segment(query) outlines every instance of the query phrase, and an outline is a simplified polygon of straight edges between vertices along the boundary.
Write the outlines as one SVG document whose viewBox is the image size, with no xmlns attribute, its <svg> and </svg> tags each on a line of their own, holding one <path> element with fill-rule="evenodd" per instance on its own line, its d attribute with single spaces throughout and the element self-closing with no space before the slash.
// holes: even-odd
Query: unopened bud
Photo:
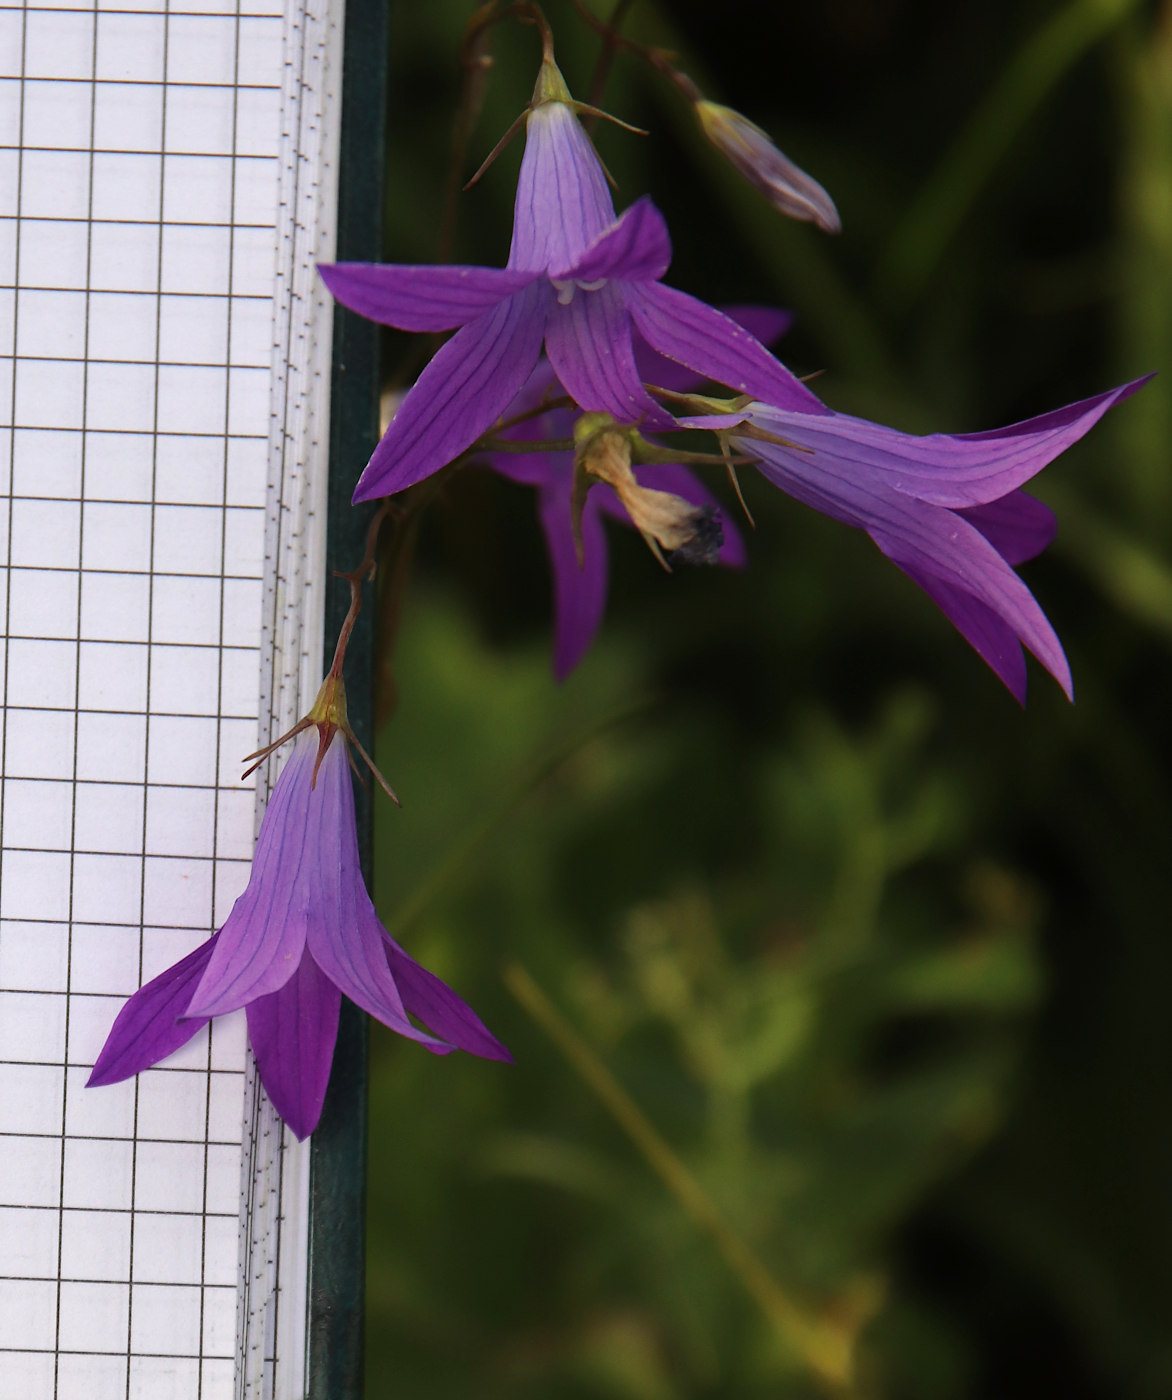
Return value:
<svg viewBox="0 0 1172 1400">
<path fill-rule="evenodd" d="M 827 233 L 840 233 L 841 223 L 834 202 L 822 187 L 778 150 L 767 133 L 734 109 L 702 99 L 694 102 L 694 110 L 708 140 L 725 156 L 741 175 L 762 192 L 779 211 L 797 220 L 812 222 Z"/>
</svg>

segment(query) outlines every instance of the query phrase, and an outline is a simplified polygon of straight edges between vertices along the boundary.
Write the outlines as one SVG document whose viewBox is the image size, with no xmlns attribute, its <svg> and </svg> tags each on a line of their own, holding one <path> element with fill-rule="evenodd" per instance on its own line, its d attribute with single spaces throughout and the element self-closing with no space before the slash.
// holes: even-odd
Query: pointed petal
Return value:
<svg viewBox="0 0 1172 1400">
<path fill-rule="evenodd" d="M 434 356 L 406 397 L 364 471 L 353 497 L 355 503 L 400 491 L 440 469 L 469 447 L 497 420 L 529 376 L 539 356 L 545 325 L 546 305 L 553 295 L 548 284 L 534 284 L 510 297 L 456 333 Z"/>
<path fill-rule="evenodd" d="M 724 539 L 719 554 L 719 562 L 726 567 L 743 568 L 747 563 L 747 554 L 743 537 L 722 503 L 690 469 L 678 464 L 647 464 L 638 466 L 636 474 L 640 485 L 669 492 L 697 506 L 710 506 L 719 510 Z"/>
<path fill-rule="evenodd" d="M 1021 705 L 1025 705 L 1027 684 L 1026 666 L 1021 645 L 1012 629 L 989 608 L 970 595 L 936 578 L 909 568 L 897 565 L 910 578 L 923 589 L 1007 687 Z"/>
<path fill-rule="evenodd" d="M 368 319 L 407 331 L 447 331 L 466 324 L 533 280 L 533 274 L 502 269 L 453 265 L 425 266 L 361 263 L 318 264 L 318 273 L 336 301 Z"/>
<path fill-rule="evenodd" d="M 653 283 L 625 286 L 627 301 L 636 327 L 655 350 L 707 377 L 765 403 L 803 414 L 817 415 L 830 414 L 830 410 L 747 331 L 726 315 L 676 289 Z"/>
<path fill-rule="evenodd" d="M 646 394 L 636 368 L 632 345 L 630 317 L 615 283 L 609 283 L 595 291 L 574 290 L 570 304 L 552 306 L 546 330 L 546 351 L 557 377 L 584 412 L 607 412 L 619 422 L 641 423 L 648 428 L 674 428 L 674 421 Z"/>
<path fill-rule="evenodd" d="M 562 270 L 550 269 L 550 279 L 590 282 L 600 279 L 617 278 L 639 281 L 658 281 L 666 272 L 671 260 L 671 243 L 664 217 L 645 195 L 623 213 L 616 222 L 595 240 L 573 264 Z"/>
<path fill-rule="evenodd" d="M 458 1049 L 486 1058 L 513 1063 L 513 1057 L 504 1045 L 492 1035 L 472 1009 L 439 978 L 421 966 L 384 932 L 384 946 L 390 970 L 407 1010 L 429 1027 L 446 1042 Z"/>
<path fill-rule="evenodd" d="M 894 490 L 934 505 L 963 508 L 996 500 L 1023 484 L 1083 435 L 1116 403 L 1147 382 L 1144 378 L 1033 419 L 989 432 L 964 435 L 911 435 L 861 419 L 835 413 L 822 421 L 791 413 L 753 409 L 753 422 L 817 451 L 833 452 L 840 461 L 851 463 L 858 473 L 882 474 Z"/>
<path fill-rule="evenodd" d="M 634 338 L 636 366 L 642 381 L 676 392 L 686 392 L 700 388 L 705 378 L 687 367 L 653 350 L 638 331 Z M 792 313 L 780 309 L 747 305 L 720 308 L 724 314 L 746 330 L 766 347 L 787 332 L 793 321 Z"/>
<path fill-rule="evenodd" d="M 263 818 L 247 889 L 237 900 L 221 930 L 215 951 L 186 1011 L 187 1015 L 209 1017 L 240 1007 L 255 998 L 275 992 L 296 972 L 305 946 L 308 897 L 302 877 L 306 861 L 313 861 L 313 834 L 311 818 L 315 796 L 311 786 L 317 750 L 317 729 L 312 727 L 300 735 L 279 777 Z"/>
<path fill-rule="evenodd" d="M 323 975 L 311 956 L 303 956 L 296 973 L 277 992 L 258 998 L 247 1006 L 249 1039 L 265 1089 L 278 1112 L 299 1139 L 304 1140 L 317 1127 L 329 1079 L 337 1033 L 341 996 L 337 988 Z"/>
<path fill-rule="evenodd" d="M 133 1076 L 164 1059 L 185 1044 L 206 1024 L 208 1018 L 178 1020 L 186 1010 L 193 990 L 214 951 L 218 935 L 213 935 L 209 940 L 145 985 L 128 1000 L 119 1013 L 87 1081 L 87 1087 L 112 1084 Z"/>
<path fill-rule="evenodd" d="M 583 565 L 579 567 L 571 522 L 572 463 L 566 461 L 565 470 L 557 474 L 540 496 L 539 509 L 552 570 L 554 619 L 554 675 L 559 682 L 565 680 L 581 660 L 595 637 L 604 613 L 608 587 L 608 548 L 597 499 L 603 493 L 611 495 L 609 488 L 597 486 L 589 492 L 582 515 Z"/>
<path fill-rule="evenodd" d="M 962 509 L 957 512 L 977 528 L 1009 564 L 1015 566 L 1037 556 L 1052 542 L 1058 529 L 1054 512 L 1042 502 L 1018 489 L 997 500 L 979 506 Z"/>
<path fill-rule="evenodd" d="M 318 801 L 313 813 L 313 841 L 307 844 L 304 877 L 312 894 L 306 938 L 308 952 L 325 976 L 356 1004 L 400 1034 L 438 1053 L 446 1053 L 452 1048 L 416 1029 L 409 1021 L 385 958 L 384 932 L 366 890 L 359 864 L 353 790 L 344 741 L 337 736 L 321 761 L 315 793 Z"/>
<path fill-rule="evenodd" d="M 516 192 L 513 236 L 508 262 L 508 269 L 538 271 L 573 265 L 591 243 L 615 222 L 615 213 L 603 169 L 585 131 L 571 109 L 562 102 L 544 102 L 529 113 L 526 125 L 526 145 Z"/>
</svg>

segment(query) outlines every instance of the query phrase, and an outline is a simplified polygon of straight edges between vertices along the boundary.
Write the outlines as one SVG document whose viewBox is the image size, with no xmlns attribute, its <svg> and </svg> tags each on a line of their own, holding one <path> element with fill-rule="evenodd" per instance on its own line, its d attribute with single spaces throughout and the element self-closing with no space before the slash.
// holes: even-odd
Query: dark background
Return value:
<svg viewBox="0 0 1172 1400">
<path fill-rule="evenodd" d="M 1172 1210 L 1169 739 L 1172 543 L 1172 6 L 1109 1 L 997 0 L 955 7 L 916 0 L 825 0 L 819 5 L 634 1 L 623 32 L 670 49 L 708 95 L 743 110 L 835 196 L 845 228 L 836 240 L 785 221 L 706 149 L 678 92 L 634 58 L 619 56 L 603 101 L 649 136 L 597 129 L 620 209 L 648 191 L 668 216 L 676 254 L 667 280 L 709 301 L 783 304 L 799 318 L 779 353 L 833 405 L 913 431 L 974 431 L 1042 412 L 1152 369 L 1162 372 L 1034 483 L 1061 521 L 1056 545 L 1023 572 L 1065 642 L 1075 675 L 1076 705 L 1034 664 L 1024 713 L 929 602 L 860 536 L 745 476 L 755 522 L 747 572 L 660 570 L 633 532 L 612 529 L 609 615 L 593 652 L 563 687 L 549 673 L 549 576 L 531 492 L 479 469 L 458 473 L 423 518 L 409 580 L 384 580 L 386 605 L 403 609 L 378 756 L 405 807 L 376 809 L 377 899 L 391 932 L 470 1001 L 517 1055 L 516 1067 L 432 1057 L 374 1027 L 370 1151 L 367 1394 L 399 1400 L 735 1400 L 821 1394 L 801 1350 L 674 1192 L 664 1160 L 637 1147 L 589 1078 L 600 1067 L 615 1077 L 782 1296 L 855 1342 L 857 1396 L 1092 1400 L 1172 1396 Z M 435 260 L 466 1 L 393 5 L 386 258 Z M 529 97 L 540 53 L 534 31 L 514 22 L 494 30 L 495 65 L 463 173 L 469 176 Z M 454 260 L 504 263 L 519 141 L 462 200 Z M 583 98 L 600 45 L 569 5 L 550 2 L 560 65 Z M 588 1048 L 572 1061 L 501 975 L 522 966 Z M 387 338 L 387 366 L 415 370 L 409 337 Z"/>
</svg>

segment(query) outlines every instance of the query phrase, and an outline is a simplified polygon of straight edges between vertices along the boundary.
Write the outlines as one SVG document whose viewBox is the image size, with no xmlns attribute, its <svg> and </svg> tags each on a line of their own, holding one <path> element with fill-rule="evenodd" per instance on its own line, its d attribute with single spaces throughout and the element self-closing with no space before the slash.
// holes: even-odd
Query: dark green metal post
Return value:
<svg viewBox="0 0 1172 1400">
<path fill-rule="evenodd" d="M 367 1072 L 366 1016 L 344 997 L 330 1082 L 320 1123 L 311 1140 L 309 1298 L 307 1400 L 360 1400 L 363 1390 Z M 362 556 L 372 508 L 350 506 L 352 490 L 378 439 L 379 328 L 338 307 L 335 312 L 331 390 L 324 673 L 349 602 L 349 587 L 332 574 L 354 569 Z M 340 152 L 337 256 L 339 260 L 377 260 L 381 257 L 388 0 L 346 0 Z M 373 752 L 373 616 L 368 597 L 348 649 L 345 672 L 350 721 L 360 741 Z M 371 792 L 356 787 L 358 834 L 364 876 L 371 883 Z"/>
</svg>

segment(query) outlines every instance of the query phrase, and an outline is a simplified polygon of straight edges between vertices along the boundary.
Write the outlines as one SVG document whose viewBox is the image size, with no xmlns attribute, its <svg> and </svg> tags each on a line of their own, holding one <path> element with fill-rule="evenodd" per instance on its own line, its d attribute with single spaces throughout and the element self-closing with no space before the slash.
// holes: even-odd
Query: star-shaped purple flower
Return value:
<svg viewBox="0 0 1172 1400">
<path fill-rule="evenodd" d="M 121 1010 L 87 1082 L 92 1086 L 112 1084 L 141 1072 L 179 1049 L 213 1017 L 246 1006 L 249 1037 L 263 1084 L 280 1115 L 300 1139 L 317 1126 L 329 1077 L 343 993 L 391 1029 L 439 1054 L 461 1049 L 486 1058 L 509 1061 L 512 1056 L 457 995 L 409 956 L 384 930 L 367 893 L 359 867 L 353 791 L 345 739 L 339 731 L 322 736 L 328 747 L 320 754 L 318 728 L 313 724 L 299 736 L 265 811 L 248 885 L 217 934 L 136 992 Z M 435 1034 L 418 1030 L 408 1015 L 420 1018 Z"/>
<path fill-rule="evenodd" d="M 665 429 L 674 421 L 647 393 L 635 362 L 634 331 L 656 350 L 699 375 L 759 399 L 813 415 L 828 410 L 750 334 L 722 313 L 660 281 L 670 263 L 671 247 L 664 219 L 646 197 L 616 219 L 603 168 L 572 108 L 570 95 L 554 64 L 545 62 L 526 123 L 526 145 L 517 191 L 511 249 L 506 268 L 344 263 L 319 267 L 322 277 L 337 301 L 371 320 L 409 331 L 458 331 L 437 352 L 407 394 L 357 485 L 354 502 L 399 492 L 449 463 L 487 432 L 526 384 L 544 346 L 555 375 L 583 411 L 608 413 L 618 422 Z"/>
<path fill-rule="evenodd" d="M 1026 693 L 1025 645 L 1072 698 L 1071 670 L 1054 629 L 1013 567 L 1038 555 L 1053 539 L 1057 525 L 1050 509 L 1019 488 L 1082 436 L 1113 406 L 1147 382 L 1147 377 L 1008 427 L 976 433 L 913 435 L 843 414 L 808 415 L 782 407 L 751 403 L 741 412 L 688 419 L 692 426 L 730 430 L 728 442 L 739 452 L 757 457 L 761 475 L 792 497 L 840 521 L 865 531 L 882 552 L 931 597 L 1022 704 Z M 748 425 L 753 435 L 737 435 L 736 424 Z"/>
</svg>

